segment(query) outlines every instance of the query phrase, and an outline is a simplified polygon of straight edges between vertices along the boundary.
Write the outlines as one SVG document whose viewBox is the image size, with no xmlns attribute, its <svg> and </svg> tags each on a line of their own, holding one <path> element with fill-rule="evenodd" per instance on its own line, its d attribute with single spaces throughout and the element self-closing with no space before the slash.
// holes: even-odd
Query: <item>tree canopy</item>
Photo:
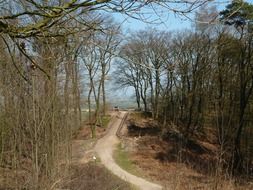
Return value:
<svg viewBox="0 0 253 190">
<path fill-rule="evenodd" d="M 2 0 L 0 3 L 0 34 L 7 34 L 12 37 L 19 38 L 25 38 L 35 36 L 61 36 L 70 33 L 75 33 L 81 30 L 76 27 L 76 22 L 82 24 L 88 29 L 92 29 L 99 28 L 99 23 L 96 22 L 101 17 L 98 15 L 90 14 L 96 11 L 118 12 L 139 19 L 138 14 L 141 8 L 150 6 L 151 9 L 157 9 L 153 7 L 155 5 L 166 8 L 174 12 L 180 13 L 188 13 L 195 9 L 209 0 L 199 0 L 182 2 L 180 1 L 160 1 L 124 0 L 120 1 L 112 0 L 55 0 L 50 1 L 36 0 L 28 0 L 16 1 Z M 72 24 L 71 28 L 65 28 L 61 26 L 67 23 L 71 23 Z M 53 26 L 57 26 L 58 30 L 50 30 Z M 180 7 L 176 7 L 175 4 L 183 4 L 184 6 Z"/>
<path fill-rule="evenodd" d="M 245 25 L 248 21 L 249 22 L 253 20 L 253 5 L 243 0 L 233 0 L 231 3 L 226 6 L 226 9 L 220 12 L 221 20 L 223 20 L 225 24 L 239 26 Z"/>
</svg>

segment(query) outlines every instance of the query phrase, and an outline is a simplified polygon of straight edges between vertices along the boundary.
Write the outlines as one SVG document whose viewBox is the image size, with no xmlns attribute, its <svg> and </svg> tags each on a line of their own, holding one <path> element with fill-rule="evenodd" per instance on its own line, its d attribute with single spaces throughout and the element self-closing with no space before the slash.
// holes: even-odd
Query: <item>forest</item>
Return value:
<svg viewBox="0 0 253 190">
<path fill-rule="evenodd" d="M 175 33 L 150 29 L 133 33 L 126 43 L 122 46 L 119 54 L 121 58 L 117 68 L 118 78 L 116 84 L 122 88 L 130 87 L 134 89 L 137 104 L 139 109 L 152 113 L 152 117 L 160 122 L 165 131 L 168 126 L 175 126 L 184 135 L 184 142 L 200 133 L 207 134 L 210 129 L 215 130 L 220 151 L 218 167 L 224 169 L 231 175 L 252 173 L 252 132 L 252 106 L 253 72 L 252 57 L 253 5 L 246 3 L 241 7 L 240 1 L 234 1 L 223 11 L 219 12 L 213 7 L 204 7 L 195 14 L 196 22 L 192 30 Z M 210 24 L 207 22 L 217 17 L 223 22 Z M 234 13 L 239 7 L 240 11 Z"/>
<path fill-rule="evenodd" d="M 62 163 L 69 163 L 71 159 L 71 142 L 73 135 L 82 125 L 84 120 L 88 120 L 92 138 L 96 138 L 97 126 L 101 125 L 109 105 L 107 98 L 111 95 L 105 91 L 108 83 L 113 83 L 117 89 L 133 89 L 136 101 L 137 109 L 152 114 L 152 118 L 158 121 L 163 133 L 173 127 L 182 133 L 185 145 L 191 139 L 200 134 L 208 136 L 209 131 L 214 131 L 219 149 L 217 167 L 221 173 L 225 173 L 231 176 L 253 176 L 253 170 L 253 50 L 253 4 L 240 0 L 233 0 L 222 11 L 208 4 L 209 0 L 181 1 L 159 1 L 69 0 L 12 0 L 0 0 L 0 176 L 11 181 L 13 189 L 50 189 L 63 171 L 68 170 L 67 164 L 62 169 Z M 186 13 L 194 13 L 192 28 L 180 31 L 160 31 L 154 26 L 127 34 L 113 16 L 114 13 L 122 14 L 144 22 L 150 22 L 140 13 L 143 8 L 148 8 L 154 12 L 161 8 L 189 19 Z M 25 178 L 26 184 L 19 184 L 19 178 Z M 88 114 L 84 114 L 84 109 L 88 109 Z"/>
</svg>

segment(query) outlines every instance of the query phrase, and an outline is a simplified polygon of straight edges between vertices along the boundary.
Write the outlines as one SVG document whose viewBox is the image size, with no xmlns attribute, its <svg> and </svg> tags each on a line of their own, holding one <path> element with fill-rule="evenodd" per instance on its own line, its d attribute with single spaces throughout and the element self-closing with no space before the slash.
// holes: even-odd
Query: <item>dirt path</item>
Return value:
<svg viewBox="0 0 253 190">
<path fill-rule="evenodd" d="M 105 166 L 107 168 L 113 173 L 121 178 L 126 181 L 136 186 L 141 190 L 161 190 L 162 188 L 161 186 L 150 182 L 146 180 L 131 174 L 119 167 L 115 162 L 113 158 L 113 151 L 115 150 L 116 146 L 120 141 L 116 135 L 117 130 L 124 116 L 127 112 L 119 112 L 118 116 L 113 119 L 110 124 L 111 124 L 110 129 L 106 135 L 98 141 L 95 147 L 95 150 L 99 156 L 101 160 L 101 161 Z"/>
</svg>

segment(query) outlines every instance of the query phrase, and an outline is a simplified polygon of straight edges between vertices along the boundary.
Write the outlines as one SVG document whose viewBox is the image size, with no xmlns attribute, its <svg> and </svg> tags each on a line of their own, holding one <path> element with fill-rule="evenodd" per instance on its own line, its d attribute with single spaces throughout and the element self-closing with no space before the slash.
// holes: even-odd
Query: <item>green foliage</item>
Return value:
<svg viewBox="0 0 253 190">
<path fill-rule="evenodd" d="M 238 26 L 243 25 L 245 25 L 247 21 L 252 21 L 253 17 L 253 5 L 243 0 L 233 0 L 230 4 L 226 6 L 226 9 L 220 12 L 221 20 L 226 22 L 225 23 L 225 24 Z"/>
<path fill-rule="evenodd" d="M 237 50 L 243 48 L 243 45 L 240 40 L 239 40 L 233 36 L 228 34 L 221 34 L 217 42 L 219 46 L 219 56 L 223 58 L 223 59 L 227 61 L 226 63 L 228 64 L 232 62 L 235 63 L 239 62 L 241 52 Z"/>
</svg>

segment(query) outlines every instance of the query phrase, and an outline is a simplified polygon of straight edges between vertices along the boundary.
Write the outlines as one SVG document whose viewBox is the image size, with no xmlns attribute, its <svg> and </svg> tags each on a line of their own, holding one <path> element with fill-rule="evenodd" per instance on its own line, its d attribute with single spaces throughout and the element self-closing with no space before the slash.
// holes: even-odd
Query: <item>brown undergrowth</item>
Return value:
<svg viewBox="0 0 253 190">
<path fill-rule="evenodd" d="M 128 132 L 124 142 L 126 143 L 125 147 L 133 145 L 129 143 L 134 141 L 135 147 L 130 149 L 130 158 L 134 164 L 142 170 L 144 175 L 152 180 L 162 184 L 166 189 L 191 190 L 189 189 L 218 190 L 246 190 L 253 189 L 253 184 L 249 181 L 243 181 L 239 184 L 234 182 L 234 179 L 228 178 L 226 174 L 218 173 L 217 162 L 217 156 L 218 146 L 209 139 L 209 140 L 200 135 L 188 140 L 186 143 L 182 135 L 176 130 L 167 130 L 165 134 L 159 127 L 158 123 L 147 117 L 142 117 L 139 115 L 130 116 L 128 122 Z"/>
<path fill-rule="evenodd" d="M 132 188 L 129 184 L 120 179 L 111 173 L 100 164 L 98 162 L 97 164 L 93 163 L 87 163 L 89 164 L 81 165 L 72 165 L 70 169 L 70 174 L 64 181 L 60 188 L 62 189 L 75 190 L 112 190 L 116 189 L 125 190 L 131 190 Z"/>
<path fill-rule="evenodd" d="M 74 131 L 73 138 L 76 140 L 86 140 L 91 139 L 91 135 L 92 135 L 90 127 L 91 123 L 87 122 L 84 122 L 80 129 L 75 132 Z M 111 115 L 113 114 L 109 114 L 105 116 L 101 119 L 101 123 L 103 124 L 97 125 L 96 130 L 96 138 L 100 138 L 105 135 L 107 127 L 109 123 L 109 122 L 113 116 Z"/>
<path fill-rule="evenodd" d="M 60 145 L 57 154 L 58 155 L 57 166 L 55 166 L 55 172 L 50 179 L 47 179 L 45 174 L 39 176 L 40 181 L 39 182 L 40 186 L 33 188 L 31 184 L 33 184 L 32 167 L 31 157 L 24 157 L 18 161 L 21 167 L 14 169 L 15 165 L 11 165 L 11 157 L 6 161 L 10 161 L 9 165 L 10 167 L 0 167 L 0 190 L 28 189 L 58 189 L 62 185 L 62 181 L 64 181 L 64 185 L 68 186 L 70 183 L 72 187 L 77 187 L 72 184 L 72 179 L 75 181 L 79 181 L 80 188 L 75 188 L 78 189 L 91 190 L 95 188 L 84 188 L 85 180 L 89 180 L 91 185 L 89 186 L 97 187 L 97 189 L 101 189 L 99 187 L 100 181 L 96 181 L 97 185 L 95 185 L 95 180 L 91 171 L 96 171 L 94 172 L 100 173 L 96 179 L 102 180 L 109 180 L 116 181 L 107 185 L 103 184 L 105 188 L 109 190 L 113 185 L 116 187 L 126 187 L 125 182 L 120 180 L 116 180 L 114 176 L 106 171 L 102 166 L 98 164 L 94 165 L 86 164 L 93 158 L 94 152 L 90 151 L 94 145 L 96 141 L 91 138 L 91 131 L 89 127 L 85 121 L 82 127 L 74 133 L 73 138 L 70 145 L 71 145 L 70 151 L 72 151 L 71 156 L 66 160 L 65 155 L 66 150 L 62 149 Z M 102 137 L 106 132 L 106 126 L 99 126 L 97 129 L 97 138 Z M 109 115 L 107 116 L 108 120 L 102 121 L 107 125 L 109 122 Z M 67 184 L 65 178 L 69 180 Z M 74 188 L 66 188 L 69 189 L 76 189 Z M 82 171 L 84 173 L 81 175 Z"/>
</svg>

